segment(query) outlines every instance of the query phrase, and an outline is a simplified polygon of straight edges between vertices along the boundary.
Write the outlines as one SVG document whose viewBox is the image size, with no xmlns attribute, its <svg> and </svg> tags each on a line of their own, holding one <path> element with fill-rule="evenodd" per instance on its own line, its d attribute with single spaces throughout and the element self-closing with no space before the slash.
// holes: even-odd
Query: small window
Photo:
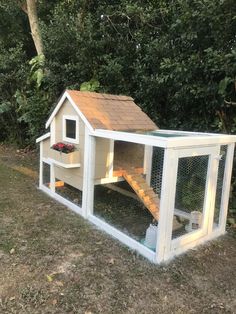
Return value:
<svg viewBox="0 0 236 314">
<path fill-rule="evenodd" d="M 76 139 L 76 121 L 74 120 L 66 119 L 66 137 L 69 138 Z"/>
<path fill-rule="evenodd" d="M 69 142 L 75 143 L 79 143 L 79 136 L 78 131 L 79 127 L 78 122 L 78 117 L 74 116 L 63 116 L 63 140 Z"/>
</svg>

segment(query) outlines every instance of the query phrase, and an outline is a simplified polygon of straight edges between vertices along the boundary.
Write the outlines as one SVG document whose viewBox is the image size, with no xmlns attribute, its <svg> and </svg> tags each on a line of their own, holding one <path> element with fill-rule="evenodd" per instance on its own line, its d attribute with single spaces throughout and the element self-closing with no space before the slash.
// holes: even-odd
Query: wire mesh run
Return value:
<svg viewBox="0 0 236 314">
<path fill-rule="evenodd" d="M 80 207 L 82 207 L 82 191 L 64 182 L 59 179 L 55 178 L 55 192 L 59 195 L 76 205 Z"/>
<path fill-rule="evenodd" d="M 208 165 L 209 155 L 203 155 L 205 156 L 185 157 L 179 159 L 177 176 L 176 193 L 175 204 L 175 208 L 189 213 L 193 211 L 202 211 L 204 202 L 206 181 Z"/>
<path fill-rule="evenodd" d="M 155 215 L 157 215 L 158 205 L 155 197 L 157 197 L 150 185 L 150 178 L 151 164 L 146 165 L 147 161 L 151 162 L 151 157 L 145 148 L 145 144 L 132 143 L 124 141 L 115 141 L 114 144 L 113 154 L 109 154 L 112 144 L 109 139 L 103 138 L 96 138 L 95 168 L 94 171 L 95 184 L 94 189 L 94 203 L 93 214 L 102 221 L 108 223 L 121 232 L 144 245 L 146 232 L 153 220 Z M 153 246 L 151 249 L 156 250 Z"/>
<path fill-rule="evenodd" d="M 42 164 L 43 168 L 42 166 L 42 174 L 43 174 L 42 178 L 42 182 L 45 187 L 50 188 L 50 171 L 51 173 L 50 165 L 44 162 Z"/>
<path fill-rule="evenodd" d="M 153 188 L 154 192 L 160 196 L 161 196 L 162 177 L 164 160 L 164 149 L 160 147 L 153 147 L 152 163 L 151 178 L 151 187 Z"/>
<path fill-rule="evenodd" d="M 209 155 L 188 157 L 179 158 L 178 165 L 176 188 L 175 201 L 175 208 L 174 206 L 176 217 L 175 215 L 173 221 L 172 234 L 172 238 L 178 237 L 190 232 L 194 231 L 202 227 L 204 201 L 205 197 L 206 184 L 208 167 L 209 158 Z"/>
</svg>

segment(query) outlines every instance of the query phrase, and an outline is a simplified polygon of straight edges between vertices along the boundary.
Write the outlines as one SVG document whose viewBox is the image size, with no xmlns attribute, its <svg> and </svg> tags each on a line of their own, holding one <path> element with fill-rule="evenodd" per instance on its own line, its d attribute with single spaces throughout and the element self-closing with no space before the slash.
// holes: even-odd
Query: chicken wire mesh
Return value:
<svg viewBox="0 0 236 314">
<path fill-rule="evenodd" d="M 208 154 L 203 156 L 186 157 L 179 158 L 178 167 L 176 188 L 175 203 L 175 209 L 181 210 L 185 212 L 189 213 L 193 211 L 203 211 L 203 207 L 205 195 L 205 190 L 209 158 Z"/>
<path fill-rule="evenodd" d="M 50 171 L 51 173 L 50 165 L 44 162 L 43 163 L 43 170 L 42 168 L 43 172 L 43 176 L 42 181 L 43 185 L 44 185 L 49 188 L 50 186 Z"/>
<path fill-rule="evenodd" d="M 193 231 L 199 228 L 201 228 L 203 216 L 202 217 L 204 202 L 209 158 L 208 154 L 203 156 L 185 157 L 179 158 L 178 163 L 177 177 L 176 186 L 175 203 L 174 207 L 176 215 L 173 217 L 172 232 L 172 239 L 179 237 L 185 234 Z"/>
<path fill-rule="evenodd" d="M 153 188 L 154 192 L 160 196 L 161 196 L 162 177 L 164 160 L 164 149 L 160 147 L 153 147 L 152 163 L 151 178 L 151 187 Z"/>
</svg>

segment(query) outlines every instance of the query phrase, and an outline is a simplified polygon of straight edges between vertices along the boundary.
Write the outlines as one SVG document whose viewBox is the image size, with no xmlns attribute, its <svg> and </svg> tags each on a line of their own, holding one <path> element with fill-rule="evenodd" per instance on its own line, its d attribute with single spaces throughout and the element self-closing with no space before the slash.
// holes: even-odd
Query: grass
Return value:
<svg viewBox="0 0 236 314">
<path fill-rule="evenodd" d="M 36 178 L 12 169 L 16 166 L 30 167 L 36 171 L 37 159 L 33 156 L 22 156 L 10 150 L 5 151 L 0 150 L 0 288 L 0 313 L 34 314 L 47 313 L 155 313 L 235 313 L 235 268 L 236 254 L 235 239 L 231 233 L 215 241 L 190 252 L 176 259 L 167 265 L 157 266 L 151 264 L 146 260 L 97 229 L 79 216 L 73 213 L 38 190 Z M 3 155 L 10 158 L 1 159 Z"/>
</svg>

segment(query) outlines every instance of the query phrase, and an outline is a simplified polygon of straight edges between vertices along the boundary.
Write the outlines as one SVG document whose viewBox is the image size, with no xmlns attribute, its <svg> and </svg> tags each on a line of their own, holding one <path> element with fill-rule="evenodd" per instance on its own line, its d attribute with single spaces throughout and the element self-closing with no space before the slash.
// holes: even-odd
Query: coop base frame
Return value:
<svg viewBox="0 0 236 314">
<path fill-rule="evenodd" d="M 87 218 L 90 222 L 100 229 L 119 241 L 126 246 L 133 250 L 134 250 L 142 256 L 148 259 L 151 263 L 159 264 L 156 257 L 156 253 L 145 246 L 114 227 L 101 219 L 93 215 L 89 215 Z M 226 231 L 222 231 L 218 228 L 209 235 L 192 242 L 187 246 L 184 249 L 175 251 L 175 253 L 170 254 L 168 259 L 169 261 L 178 255 L 182 254 L 191 249 L 195 250 L 198 246 L 203 244 L 209 241 L 217 238 L 222 235 L 226 234 Z M 82 213 L 82 208 L 78 206 L 66 199 L 56 193 L 53 192 L 48 188 L 42 185 L 38 188 L 55 200 L 64 205 L 71 210 L 77 214 L 85 218 Z"/>
<path fill-rule="evenodd" d="M 51 174 L 51 185 L 48 189 L 42 182 L 42 165 L 43 161 L 42 154 L 40 154 L 40 181 L 39 188 L 53 198 L 66 206 L 121 242 L 125 245 L 134 250 L 152 262 L 158 264 L 169 261 L 176 256 L 218 237 L 225 234 L 226 221 L 228 205 L 234 148 L 235 136 L 219 135 L 211 134 L 211 137 L 207 134 L 192 138 L 191 132 L 187 132 L 191 137 L 171 139 L 167 142 L 162 138 L 156 138 L 140 134 L 131 134 L 127 133 L 124 138 L 124 133 L 111 131 L 97 130 L 92 133 L 89 131 L 86 132 L 86 141 L 84 159 L 84 173 L 83 192 L 82 207 L 78 206 L 59 195 L 55 191 L 55 178 L 53 178 L 53 163 L 48 163 L 52 169 Z M 153 146 L 165 147 L 165 156 L 163 170 L 162 195 L 160 207 L 160 217 L 157 240 L 157 250 L 154 252 L 145 246 L 99 218 L 93 214 L 94 185 L 94 163 L 95 141 L 95 137 L 100 137 Z M 227 145 L 227 156 L 225 165 L 224 180 L 221 202 L 221 207 L 218 227 L 213 229 L 213 223 L 206 228 L 206 233 L 202 236 L 188 243 L 171 251 L 171 245 L 173 241 L 170 236 L 170 229 L 172 226 L 172 219 L 174 211 L 173 205 L 170 201 L 173 186 L 170 181 L 177 179 L 169 172 L 169 166 L 171 162 L 173 167 L 173 156 L 176 154 L 176 149 L 200 147 L 203 148 L 215 147 L 221 145 Z M 176 164 L 174 161 L 174 168 Z"/>
</svg>

